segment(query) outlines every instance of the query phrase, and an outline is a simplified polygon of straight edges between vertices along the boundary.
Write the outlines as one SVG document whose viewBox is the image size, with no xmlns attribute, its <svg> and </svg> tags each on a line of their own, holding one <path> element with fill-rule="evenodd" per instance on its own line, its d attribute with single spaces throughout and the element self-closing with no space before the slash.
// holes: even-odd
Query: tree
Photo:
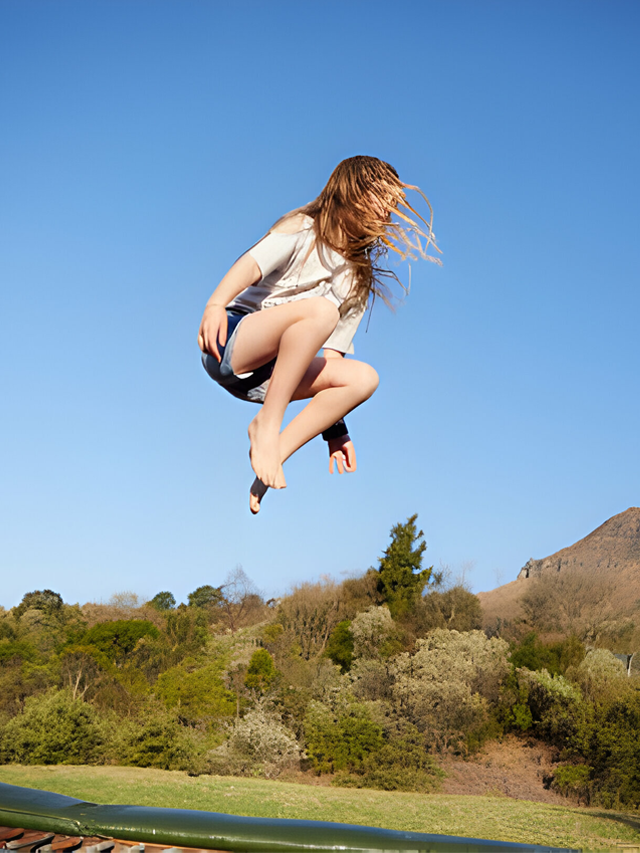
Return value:
<svg viewBox="0 0 640 853">
<path fill-rule="evenodd" d="M 260 621 L 264 606 L 264 602 L 256 586 L 243 570 L 241 566 L 237 566 L 234 570 L 230 571 L 220 589 L 223 593 L 220 603 L 221 612 L 227 624 L 228 629 L 233 633 L 240 628 Z"/>
<path fill-rule="evenodd" d="M 358 614 L 351 623 L 350 630 L 353 640 L 353 656 L 357 658 L 376 659 L 389 656 L 389 654 L 400 650 L 394 642 L 394 636 L 397 632 L 396 626 L 387 607 L 377 607 L 375 605 Z"/>
<path fill-rule="evenodd" d="M 353 658 L 354 646 L 354 640 L 353 635 L 350 629 L 351 622 L 348 620 L 343 620 L 336 625 L 331 634 L 327 643 L 325 653 L 334 663 L 340 666 L 343 672 L 348 671 L 351 667 Z"/>
<path fill-rule="evenodd" d="M 266 649 L 257 649 L 253 654 L 250 660 L 244 682 L 245 686 L 250 689 L 264 692 L 272 684 L 276 677 L 277 671 L 272 657 Z"/>
<path fill-rule="evenodd" d="M 160 633 L 156 627 L 148 620 L 118 620 L 97 624 L 86 632 L 80 641 L 84 647 L 94 646 L 98 649 L 110 660 L 119 664 L 129 654 L 133 651 L 141 638 L 149 636 L 155 639 L 159 637 Z"/>
<path fill-rule="evenodd" d="M 220 588 L 215 588 L 210 585 L 204 585 L 199 587 L 188 596 L 188 603 L 190 607 L 199 608 L 206 608 L 210 606 L 219 605 L 223 598 L 223 595 Z"/>
<path fill-rule="evenodd" d="M 58 593 L 48 589 L 41 590 L 37 590 L 25 594 L 20 604 L 15 609 L 14 614 L 16 618 L 20 618 L 24 612 L 30 609 L 35 609 L 43 611 L 49 614 L 57 614 L 61 611 L 63 604 L 62 596 Z"/>
<path fill-rule="evenodd" d="M 176 600 L 173 594 L 168 591 L 161 591 L 154 596 L 149 602 L 149 605 L 161 612 L 169 611 L 175 609 L 176 605 Z"/>
<path fill-rule="evenodd" d="M 423 591 L 431 576 L 432 568 L 422 569 L 422 559 L 427 546 L 424 541 L 420 541 L 424 535 L 423 530 L 417 531 L 416 525 L 417 513 L 407 519 L 406 524 L 396 524 L 391 531 L 392 542 L 379 560 L 377 589 L 384 602 L 388 604 L 392 616 L 396 618 L 407 614 L 421 598 Z"/>
</svg>

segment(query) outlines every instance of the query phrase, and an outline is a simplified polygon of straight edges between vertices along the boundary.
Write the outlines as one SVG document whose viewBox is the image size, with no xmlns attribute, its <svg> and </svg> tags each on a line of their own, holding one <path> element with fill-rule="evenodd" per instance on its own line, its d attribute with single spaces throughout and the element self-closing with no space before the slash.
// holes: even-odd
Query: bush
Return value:
<svg viewBox="0 0 640 853">
<path fill-rule="evenodd" d="M 351 772 L 360 770 L 366 758 L 381 749 L 384 743 L 382 727 L 371 719 L 366 706 L 354 703 L 344 712 L 335 716 L 328 707 L 317 702 L 312 702 L 305 718 L 304 727 L 308 757 L 313 768 L 319 774 L 343 770 Z"/>
<path fill-rule="evenodd" d="M 370 788 L 382 790 L 432 792 L 436 790 L 445 774 L 436 764 L 432 757 L 428 754 L 424 737 L 414 727 L 408 726 L 405 735 L 390 740 L 382 745 L 378 751 L 366 755 L 357 773 L 339 773 L 332 783 L 344 787 Z"/>
<path fill-rule="evenodd" d="M 343 620 L 336 625 L 331 634 L 326 647 L 325 654 L 337 665 L 341 667 L 342 672 L 347 672 L 351 667 L 353 658 L 354 646 L 354 640 L 353 635 L 350 629 L 351 624 L 350 620 Z"/>
<path fill-rule="evenodd" d="M 357 658 L 372 659 L 387 657 L 391 654 L 400 650 L 401 646 L 397 640 L 397 629 L 390 612 L 386 606 L 374 606 L 369 607 L 365 612 L 360 613 L 351 621 L 350 629 L 353 639 L 353 656 Z"/>
<path fill-rule="evenodd" d="M 99 623 L 88 630 L 82 637 L 81 642 L 82 646 L 94 646 L 98 649 L 110 660 L 118 664 L 122 663 L 125 657 L 133 651 L 140 640 L 144 637 L 158 638 L 160 633 L 153 623 L 147 620 L 133 620 L 121 620 Z"/>
<path fill-rule="evenodd" d="M 284 769 L 300 767 L 301 750 L 293 734 L 283 725 L 280 717 L 260 704 L 241 719 L 237 719 L 229 739 L 225 743 L 210 754 L 211 765 L 215 772 L 226 774 L 264 776 L 271 778 L 278 776 Z"/>
<path fill-rule="evenodd" d="M 245 686 L 251 690 L 255 690 L 261 693 L 268 689 L 273 683 L 277 675 L 277 671 L 274 664 L 272 657 L 266 649 L 257 649 L 253 654 L 249 662 L 246 676 L 244 680 Z"/>
<path fill-rule="evenodd" d="M 213 663 L 197 666 L 192 662 L 190 667 L 185 662 L 160 674 L 155 686 L 155 693 L 164 703 L 168 709 L 176 709 L 182 719 L 189 723 L 204 721 L 214 724 L 219 718 L 232 716 L 237 708 L 234 694 L 225 688 L 221 675 L 221 667 L 219 663 Z"/>
<path fill-rule="evenodd" d="M 106 720 L 101 718 L 92 706 L 79 700 L 74 700 L 67 691 L 50 691 L 46 694 L 26 699 L 24 713 L 9 720 L 0 734 L 0 759 L 2 763 L 43 764 L 100 764 L 109 752 L 110 730 Z"/>
<path fill-rule="evenodd" d="M 423 731 L 428 733 L 432 748 L 439 750 L 459 747 L 473 731 L 485 726 L 489 719 L 489 703 L 498 701 L 501 686 L 509 670 L 506 641 L 495 638 L 489 639 L 480 631 L 464 633 L 435 629 L 426 639 L 417 641 L 418 651 L 412 656 L 407 653 L 396 656 L 389 664 L 395 680 L 392 690 L 397 712 Z"/>
<path fill-rule="evenodd" d="M 198 744 L 196 734 L 180 724 L 176 714 L 148 706 L 146 712 L 150 715 L 143 724 L 134 724 L 126 737 L 123 751 L 119 763 L 131 766 L 150 767 L 167 770 L 185 770 L 197 773 L 205 771 L 204 744 Z"/>
<path fill-rule="evenodd" d="M 585 695 L 592 700 L 602 699 L 608 696 L 615 696 L 616 692 L 621 692 L 626 686 L 626 672 L 624 664 L 607 649 L 596 649 L 590 651 L 574 672 L 575 679 L 580 685 Z"/>
<path fill-rule="evenodd" d="M 544 669 L 539 671 L 519 670 L 518 674 L 522 680 L 528 692 L 528 703 L 533 722 L 534 730 L 537 735 L 553 745 L 563 748 L 576 733 L 584 717 L 585 709 L 580 691 L 563 676 L 553 676 Z"/>
<path fill-rule="evenodd" d="M 564 764 L 557 767 L 554 772 L 551 787 L 563 796 L 576 798 L 579 803 L 582 799 L 587 805 L 589 802 L 589 781 L 592 768 L 582 764 L 578 765 Z"/>
<path fill-rule="evenodd" d="M 526 668 L 530 670 L 539 670 L 546 669 L 551 675 L 564 674 L 569 667 L 574 667 L 580 664 L 585 655 L 584 647 L 577 637 L 571 636 L 559 642 L 546 644 L 539 640 L 536 632 L 530 632 L 517 644 L 512 644 L 510 657 L 512 665 L 517 668 Z"/>
</svg>

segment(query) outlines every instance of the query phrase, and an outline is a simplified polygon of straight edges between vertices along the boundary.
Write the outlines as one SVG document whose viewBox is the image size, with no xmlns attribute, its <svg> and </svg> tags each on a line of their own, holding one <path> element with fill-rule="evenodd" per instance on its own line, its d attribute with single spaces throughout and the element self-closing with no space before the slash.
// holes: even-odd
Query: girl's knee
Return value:
<svg viewBox="0 0 640 853">
<path fill-rule="evenodd" d="M 375 391 L 379 384 L 379 376 L 376 370 L 367 363 L 359 362 L 355 379 L 355 383 L 364 400 L 368 399 Z"/>
<path fill-rule="evenodd" d="M 314 319 L 320 324 L 327 327 L 330 334 L 334 329 L 338 322 L 340 315 L 339 310 L 335 304 L 325 297 L 314 297 L 301 301 L 301 304 L 308 303 L 304 307 Z"/>
</svg>

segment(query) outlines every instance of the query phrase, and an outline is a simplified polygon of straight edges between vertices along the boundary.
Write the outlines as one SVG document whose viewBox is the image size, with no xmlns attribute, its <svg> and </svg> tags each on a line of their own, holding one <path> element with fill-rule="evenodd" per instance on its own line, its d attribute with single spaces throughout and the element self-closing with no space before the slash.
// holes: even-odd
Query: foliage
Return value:
<svg viewBox="0 0 640 853">
<path fill-rule="evenodd" d="M 95 764 L 103 761 L 109 738 L 108 728 L 92 706 L 72 697 L 69 692 L 52 690 L 45 694 L 26 699 L 24 712 L 10 720 L 4 727 L 0 735 L 0 763 L 15 762 L 25 764 Z"/>
<path fill-rule="evenodd" d="M 350 629 L 353 637 L 353 654 L 355 658 L 375 659 L 381 657 L 387 657 L 396 652 L 400 651 L 401 646 L 397 639 L 397 629 L 388 608 L 384 606 L 380 607 L 374 605 L 363 612 L 358 614 L 351 623 Z"/>
<path fill-rule="evenodd" d="M 583 764 L 574 765 L 570 764 L 562 764 L 555 768 L 551 785 L 554 790 L 563 795 L 576 798 L 578 801 L 582 800 L 589 804 L 589 786 L 590 776 L 592 768 Z"/>
<path fill-rule="evenodd" d="M 393 791 L 413 791 L 432 792 L 438 789 L 441 780 L 445 775 L 428 753 L 424 738 L 413 726 L 405 726 L 405 731 L 399 736 L 388 740 L 375 752 L 366 755 L 357 773 L 346 774 L 338 773 L 332 784 L 347 787 L 370 788 Z"/>
<path fill-rule="evenodd" d="M 393 668 L 393 660 L 359 659 L 354 663 L 350 672 L 351 689 L 355 697 L 361 700 L 374 701 L 391 700 L 393 695 L 392 691 L 394 683 Z"/>
<path fill-rule="evenodd" d="M 48 589 L 42 590 L 38 590 L 27 593 L 23 596 L 21 603 L 14 609 L 14 615 L 17 620 L 28 610 L 33 609 L 44 611 L 49 614 L 59 614 L 63 606 L 63 600 L 60 594 Z"/>
<path fill-rule="evenodd" d="M 501 686 L 509 670 L 506 641 L 495 638 L 489 639 L 480 631 L 464 633 L 435 629 L 426 639 L 417 641 L 417 652 L 412 656 L 406 653 L 397 656 L 391 661 L 395 682 L 392 689 L 397 711 L 429 736 L 433 749 L 440 750 L 459 745 L 470 731 L 483 725 L 487 721 L 489 701 L 497 701 Z"/>
<path fill-rule="evenodd" d="M 125 741 L 121 763 L 141 767 L 152 767 L 167 770 L 187 770 L 193 772 L 200 772 L 204 769 L 203 746 L 198 743 L 195 733 L 180 725 L 177 715 L 149 706 L 143 722 L 130 727 Z"/>
<path fill-rule="evenodd" d="M 579 665 L 575 669 L 574 677 L 587 697 L 594 700 L 613 695 L 618 692 L 617 688 L 626 684 L 626 670 L 624 664 L 606 649 L 596 649 L 589 652 Z"/>
<path fill-rule="evenodd" d="M 155 693 L 169 709 L 175 709 L 181 719 L 190 724 L 195 724 L 198 720 L 214 726 L 220 718 L 232 716 L 236 709 L 235 696 L 225 687 L 222 677 L 222 661 L 214 661 L 198 665 L 195 661 L 186 660 L 181 664 L 166 671 L 159 676 L 155 686 Z"/>
<path fill-rule="evenodd" d="M 83 647 L 93 646 L 101 652 L 111 661 L 121 664 L 126 656 L 132 652 L 143 637 L 150 637 L 155 638 L 159 637 L 159 630 L 148 620 L 118 620 L 116 621 L 99 623 L 87 631 L 82 638 Z"/>
<path fill-rule="evenodd" d="M 547 670 L 531 671 L 525 669 L 517 671 L 528 691 L 528 705 L 532 716 L 534 732 L 546 741 L 561 748 L 575 735 L 580 725 L 585 710 L 580 690 L 561 675 L 552 676 Z"/>
<path fill-rule="evenodd" d="M 318 583 L 304 583 L 294 588 L 291 594 L 280 603 L 277 617 L 287 637 L 282 639 L 290 646 L 295 642 L 299 646 L 302 657 L 308 660 L 315 655 L 324 653 L 330 635 L 339 622 L 343 621 L 345 612 L 344 602 L 337 584 L 328 578 Z"/>
<path fill-rule="evenodd" d="M 188 595 L 188 606 L 195 608 L 207 608 L 213 606 L 217 606 L 221 601 L 223 597 L 221 589 L 208 585 L 202 585 Z"/>
<path fill-rule="evenodd" d="M 640 740 L 637 735 L 640 728 L 640 697 L 636 691 L 626 689 L 621 696 L 609 696 L 598 702 L 586 704 L 585 712 L 576 730 L 568 741 L 567 752 L 578 760 L 582 761 L 592 768 L 589 789 L 590 802 L 610 808 L 637 809 L 640 805 Z"/>
<path fill-rule="evenodd" d="M 0 642 L 0 666 L 12 660 L 17 659 L 24 661 L 34 661 L 38 656 L 37 649 L 29 642 L 22 640 L 8 640 L 10 641 Z"/>
<path fill-rule="evenodd" d="M 229 739 L 210 755 L 213 768 L 218 772 L 245 775 L 263 775 L 269 778 L 277 777 L 286 768 L 299 767 L 301 751 L 295 737 L 283 724 L 278 714 L 268 710 L 263 704 L 259 704 L 243 718 L 237 719 Z"/>
<path fill-rule="evenodd" d="M 340 666 L 343 672 L 347 672 L 351 667 L 354 650 L 354 638 L 350 628 L 351 624 L 351 620 L 343 620 L 337 624 L 331 633 L 327 642 L 325 652 L 326 656 L 332 660 L 336 665 Z"/>
<path fill-rule="evenodd" d="M 455 630 L 462 632 L 480 629 L 482 625 L 482 608 L 478 598 L 463 586 L 458 584 L 443 592 L 437 591 L 431 592 L 428 598 L 432 598 L 443 618 L 443 626 L 450 630 Z"/>
<path fill-rule="evenodd" d="M 73 699 L 83 699 L 89 691 L 94 692 L 107 674 L 111 673 L 113 668 L 107 656 L 97 648 L 93 646 L 70 645 L 63 650 L 60 656 L 60 674 L 63 685 L 70 691 Z"/>
<path fill-rule="evenodd" d="M 383 747 L 383 731 L 380 725 L 373 721 L 366 706 L 362 704 L 353 703 L 342 713 L 335 715 L 328 706 L 312 701 L 305 717 L 304 728 L 308 758 L 314 770 L 319 774 L 345 770 L 351 772 L 360 770 L 366 758 Z"/>
<path fill-rule="evenodd" d="M 387 603 L 393 617 L 403 616 L 419 601 L 431 575 L 432 568 L 422 569 L 422 558 L 427 547 L 425 541 L 420 541 L 424 535 L 423 531 L 418 531 L 415 524 L 418 514 L 413 514 L 405 524 L 396 524 L 391 531 L 392 541 L 379 561 L 377 588 L 383 602 Z"/>
<path fill-rule="evenodd" d="M 246 676 L 244 680 L 245 686 L 251 690 L 255 690 L 261 693 L 268 689 L 273 683 L 277 675 L 277 671 L 272 657 L 266 649 L 258 649 L 253 653 L 248 666 Z"/>
<path fill-rule="evenodd" d="M 149 604 L 157 610 L 161 612 L 165 612 L 173 610 L 176 606 L 176 600 L 173 594 L 168 591 L 161 591 L 154 596 L 150 601 Z"/>
<path fill-rule="evenodd" d="M 517 668 L 526 668 L 530 670 L 539 670 L 546 669 L 551 675 L 564 674 L 569 667 L 574 667 L 580 664 L 585 655 L 585 650 L 583 645 L 575 635 L 571 635 L 560 642 L 550 643 L 543 643 L 538 637 L 537 632 L 528 632 L 519 643 L 512 643 L 510 657 L 511 663 Z"/>
<path fill-rule="evenodd" d="M 610 622 L 613 614 L 613 607 L 612 603 L 614 588 L 611 580 L 596 571 L 570 567 L 558 572 L 543 574 L 530 580 L 526 592 L 521 601 L 528 623 L 539 630 L 559 631 L 566 635 L 574 635 L 583 641 L 595 639 Z"/>
</svg>

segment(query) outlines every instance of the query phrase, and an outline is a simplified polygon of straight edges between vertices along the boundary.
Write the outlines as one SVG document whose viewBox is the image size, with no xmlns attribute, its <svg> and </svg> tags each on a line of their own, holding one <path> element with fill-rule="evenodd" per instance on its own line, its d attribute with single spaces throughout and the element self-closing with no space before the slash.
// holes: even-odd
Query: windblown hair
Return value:
<svg viewBox="0 0 640 853">
<path fill-rule="evenodd" d="M 387 258 L 390 250 L 398 254 L 401 259 L 421 257 L 439 264 L 439 259 L 427 253 L 429 245 L 439 252 L 432 230 L 433 212 L 429 201 L 419 188 L 401 182 L 397 172 L 390 164 L 371 156 L 359 155 L 344 160 L 338 164 L 321 193 L 314 201 L 284 217 L 302 213 L 313 218 L 317 243 L 320 249 L 325 246 L 336 251 L 348 261 L 354 270 L 354 282 L 349 299 L 342 305 L 341 314 L 353 307 L 365 305 L 370 298 L 380 297 L 386 304 L 390 304 L 391 292 L 387 283 L 392 280 L 407 290 L 394 272 L 380 262 Z M 426 202 L 429 210 L 428 221 L 421 216 L 407 200 L 406 190 L 416 190 Z"/>
</svg>

